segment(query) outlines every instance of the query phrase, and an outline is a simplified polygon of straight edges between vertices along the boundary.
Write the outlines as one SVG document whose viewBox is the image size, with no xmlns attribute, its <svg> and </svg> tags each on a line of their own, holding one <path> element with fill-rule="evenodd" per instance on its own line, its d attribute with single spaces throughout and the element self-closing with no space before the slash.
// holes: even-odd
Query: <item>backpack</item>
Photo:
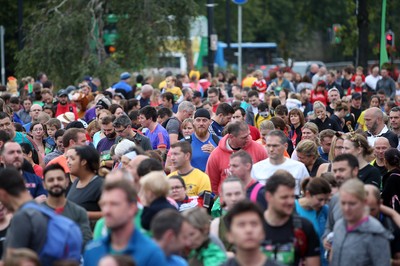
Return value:
<svg viewBox="0 0 400 266">
<path fill-rule="evenodd" d="M 217 146 L 218 146 L 220 139 L 217 135 L 213 134 L 210 133 L 213 141 L 214 141 Z M 184 137 L 185 141 L 187 141 L 191 144 L 192 143 L 192 139 L 191 135 L 189 136 Z"/>
<path fill-rule="evenodd" d="M 293 232 L 294 236 L 292 242 L 282 244 L 274 245 L 268 242 L 263 243 L 262 247 L 264 254 L 268 256 L 269 259 L 275 260 L 284 264 L 293 264 L 297 255 L 300 259 L 300 263 L 306 254 L 308 247 L 308 241 L 307 236 L 302 227 L 302 222 L 301 217 L 296 215 L 292 215 L 292 220 Z"/>
<path fill-rule="evenodd" d="M 257 203 L 257 199 L 258 193 L 263 187 L 264 186 L 260 183 L 257 183 L 252 190 L 250 194 L 250 200 L 255 203 Z"/>
<path fill-rule="evenodd" d="M 47 234 L 45 243 L 39 255 L 41 261 L 43 265 L 52 265 L 54 261 L 65 259 L 80 261 L 81 257 L 82 245 L 83 239 L 81 231 L 78 225 L 71 220 L 61 215 L 54 213 L 51 209 L 32 203 L 28 203 L 23 206 L 23 208 L 30 208 L 39 211 L 43 214 L 48 217 Z"/>
<path fill-rule="evenodd" d="M 303 229 L 302 228 L 302 221 L 300 217 L 296 215 L 292 215 L 294 231 L 295 241 L 295 247 L 297 247 L 298 248 L 300 257 L 303 258 L 305 255 L 307 251 L 308 247 L 308 243 L 307 236 Z"/>
<path fill-rule="evenodd" d="M 160 125 L 166 129 L 167 127 L 167 125 L 171 119 L 173 119 L 177 120 L 180 126 L 180 128 L 182 123 L 175 117 L 173 116 L 169 118 L 164 121 L 164 122 Z M 180 139 L 184 138 L 183 133 L 182 135 L 182 131 L 183 130 L 179 129 L 178 138 L 179 141 Z"/>
</svg>

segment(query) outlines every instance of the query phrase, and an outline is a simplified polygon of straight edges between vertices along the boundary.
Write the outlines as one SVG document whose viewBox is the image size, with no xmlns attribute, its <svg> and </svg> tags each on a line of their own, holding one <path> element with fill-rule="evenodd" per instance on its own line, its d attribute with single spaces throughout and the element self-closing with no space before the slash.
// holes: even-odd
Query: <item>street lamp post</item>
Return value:
<svg viewBox="0 0 400 266">
<path fill-rule="evenodd" d="M 234 3 L 238 5 L 238 80 L 240 83 L 241 85 L 242 79 L 242 5 L 246 3 L 249 0 L 232 0 L 233 2 Z"/>
</svg>

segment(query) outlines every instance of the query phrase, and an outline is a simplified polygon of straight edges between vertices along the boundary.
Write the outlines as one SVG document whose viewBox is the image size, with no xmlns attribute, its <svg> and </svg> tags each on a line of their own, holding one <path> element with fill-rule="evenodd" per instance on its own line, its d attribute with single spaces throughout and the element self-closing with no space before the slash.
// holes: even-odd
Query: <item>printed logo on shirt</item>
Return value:
<svg viewBox="0 0 400 266">
<path fill-rule="evenodd" d="M 37 185 L 34 183 L 26 183 L 26 187 L 27 189 L 32 188 L 36 188 Z"/>
</svg>

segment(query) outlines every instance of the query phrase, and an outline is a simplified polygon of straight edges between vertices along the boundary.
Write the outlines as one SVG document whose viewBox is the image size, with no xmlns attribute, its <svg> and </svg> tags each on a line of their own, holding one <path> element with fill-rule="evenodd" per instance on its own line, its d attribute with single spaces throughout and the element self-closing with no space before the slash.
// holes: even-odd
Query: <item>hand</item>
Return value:
<svg viewBox="0 0 400 266">
<path fill-rule="evenodd" d="M 44 202 L 45 200 L 46 202 L 47 197 L 45 195 L 41 195 L 37 197 L 36 196 L 35 201 L 39 204 L 40 204 Z"/>
<path fill-rule="evenodd" d="M 323 245 L 325 249 L 325 250 L 329 250 L 330 251 L 332 247 L 332 244 L 328 241 L 327 241 L 326 237 L 323 241 Z"/>
<path fill-rule="evenodd" d="M 208 153 L 211 153 L 215 148 L 210 142 L 209 140 L 209 142 L 201 147 L 201 150 Z"/>
</svg>

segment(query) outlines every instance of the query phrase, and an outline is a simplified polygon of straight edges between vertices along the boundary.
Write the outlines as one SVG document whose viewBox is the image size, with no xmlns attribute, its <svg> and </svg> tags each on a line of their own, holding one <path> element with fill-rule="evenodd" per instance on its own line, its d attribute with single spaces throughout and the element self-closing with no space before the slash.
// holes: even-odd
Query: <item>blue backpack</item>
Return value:
<svg viewBox="0 0 400 266">
<path fill-rule="evenodd" d="M 59 215 L 47 207 L 32 203 L 28 203 L 23 206 L 24 209 L 29 208 L 37 210 L 48 217 L 47 233 L 46 240 L 39 255 L 42 265 L 52 265 L 54 261 L 65 259 L 69 260 L 80 261 L 81 257 L 83 239 L 81 231 L 78 225 L 71 220 L 61 215 Z"/>
</svg>

